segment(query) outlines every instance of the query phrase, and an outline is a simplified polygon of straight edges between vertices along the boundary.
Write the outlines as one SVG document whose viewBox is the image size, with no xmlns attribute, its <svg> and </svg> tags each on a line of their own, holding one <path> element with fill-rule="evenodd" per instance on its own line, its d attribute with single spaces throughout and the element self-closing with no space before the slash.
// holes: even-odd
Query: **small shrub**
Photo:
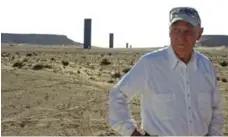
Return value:
<svg viewBox="0 0 228 137">
<path fill-rule="evenodd" d="M 26 56 L 32 56 L 32 54 L 31 53 L 27 53 Z"/>
<path fill-rule="evenodd" d="M 51 61 L 55 61 L 55 57 L 54 59 L 52 56 Z"/>
<path fill-rule="evenodd" d="M 220 77 L 217 77 L 217 81 L 220 81 Z"/>
<path fill-rule="evenodd" d="M 95 80 L 95 78 L 94 77 L 90 77 L 91 80 Z"/>
<path fill-rule="evenodd" d="M 127 73 L 131 68 L 126 68 L 122 70 L 123 73 Z"/>
<path fill-rule="evenodd" d="M 49 65 L 37 64 L 33 66 L 33 70 L 40 70 L 44 68 L 49 68 L 49 69 L 53 67 Z"/>
<path fill-rule="evenodd" d="M 108 83 L 114 83 L 114 81 L 113 80 L 109 80 Z"/>
<path fill-rule="evenodd" d="M 208 57 L 211 62 L 213 62 L 212 58 L 210 57 Z"/>
<path fill-rule="evenodd" d="M 111 74 L 112 78 L 120 78 L 121 76 L 122 75 L 118 72 L 113 73 Z"/>
<path fill-rule="evenodd" d="M 67 61 L 62 61 L 63 66 L 68 66 L 69 64 L 69 62 Z"/>
<path fill-rule="evenodd" d="M 219 64 L 223 67 L 226 67 L 228 64 L 228 62 L 224 61 Z"/>
<path fill-rule="evenodd" d="M 24 57 L 23 62 L 27 62 L 29 60 L 25 58 Z"/>
<path fill-rule="evenodd" d="M 105 58 L 104 60 L 103 58 L 100 64 L 103 65 L 110 65 L 112 63 L 107 59 Z"/>
<path fill-rule="evenodd" d="M 13 67 L 22 68 L 24 66 L 23 62 L 15 62 L 13 65 Z"/>
<path fill-rule="evenodd" d="M 226 78 L 222 78 L 222 82 L 227 83 L 227 79 Z"/>
<path fill-rule="evenodd" d="M 37 64 L 33 66 L 33 70 L 39 70 L 43 69 L 43 65 L 39 64 Z"/>
<path fill-rule="evenodd" d="M 2 54 L 1 52 L 1 57 L 9 57 L 11 55 L 9 53 L 3 52 Z"/>
<path fill-rule="evenodd" d="M 33 52 L 33 55 L 37 56 L 38 54 L 35 52 Z"/>
<path fill-rule="evenodd" d="M 26 124 L 25 123 L 23 120 L 20 124 L 20 127 L 23 128 L 24 128 Z"/>
<path fill-rule="evenodd" d="M 26 105 L 25 108 L 27 109 L 32 108 L 28 105 Z"/>
</svg>

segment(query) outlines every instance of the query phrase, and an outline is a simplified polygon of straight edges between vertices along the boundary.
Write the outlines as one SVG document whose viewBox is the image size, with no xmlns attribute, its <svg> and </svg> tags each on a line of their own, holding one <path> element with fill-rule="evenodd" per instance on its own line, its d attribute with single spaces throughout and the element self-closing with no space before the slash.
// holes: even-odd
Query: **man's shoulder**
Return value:
<svg viewBox="0 0 228 137">
<path fill-rule="evenodd" d="M 213 64 L 212 63 L 212 62 L 209 57 L 208 57 L 202 53 L 201 53 L 197 51 L 195 51 L 197 57 L 199 61 L 200 61 L 209 65 Z"/>
<path fill-rule="evenodd" d="M 213 64 L 209 57 L 208 57 L 202 53 L 198 52 L 195 52 L 197 56 L 198 62 L 197 60 L 198 64 L 198 67 L 204 70 L 207 70 L 205 71 L 209 73 L 213 72 L 214 68 L 215 69 Z"/>
<path fill-rule="evenodd" d="M 147 53 L 142 56 L 141 58 L 146 60 L 149 61 L 159 61 L 165 59 L 164 57 L 165 57 L 167 49 L 167 47 L 163 47 L 165 48 L 160 48 Z"/>
</svg>

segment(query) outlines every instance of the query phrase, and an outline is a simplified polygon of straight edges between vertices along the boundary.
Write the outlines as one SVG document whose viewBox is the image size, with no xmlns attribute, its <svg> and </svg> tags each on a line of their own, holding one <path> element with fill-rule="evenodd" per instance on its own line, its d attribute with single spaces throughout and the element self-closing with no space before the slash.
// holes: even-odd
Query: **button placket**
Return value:
<svg viewBox="0 0 228 137">
<path fill-rule="evenodd" d="M 189 123 L 189 129 L 190 135 L 192 135 L 193 127 L 192 114 L 191 103 L 190 88 L 190 80 L 189 75 L 186 71 L 186 87 L 187 95 L 188 109 Z"/>
</svg>

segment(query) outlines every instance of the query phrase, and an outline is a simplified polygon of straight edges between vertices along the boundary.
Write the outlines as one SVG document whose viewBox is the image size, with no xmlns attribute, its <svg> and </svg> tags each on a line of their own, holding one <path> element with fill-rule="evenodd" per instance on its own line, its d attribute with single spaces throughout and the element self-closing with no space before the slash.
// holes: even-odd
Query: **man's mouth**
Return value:
<svg viewBox="0 0 228 137">
<path fill-rule="evenodd" d="M 184 44 L 178 44 L 179 49 L 180 48 L 184 48 Z"/>
</svg>

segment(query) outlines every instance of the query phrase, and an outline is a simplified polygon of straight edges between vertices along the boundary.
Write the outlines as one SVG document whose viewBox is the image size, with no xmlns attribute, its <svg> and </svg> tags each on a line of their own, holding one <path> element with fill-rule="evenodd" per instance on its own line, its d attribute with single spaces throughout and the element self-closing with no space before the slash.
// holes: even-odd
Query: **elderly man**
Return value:
<svg viewBox="0 0 228 137">
<path fill-rule="evenodd" d="M 109 97 L 109 123 L 113 129 L 121 135 L 132 136 L 148 135 L 171 136 L 198 136 L 211 135 L 216 136 L 223 135 L 221 128 L 223 124 L 223 120 L 221 110 L 221 96 L 218 88 L 215 69 L 212 65 L 212 62 L 205 56 L 197 52 L 193 49 L 197 40 L 201 37 L 203 30 L 200 17 L 195 9 L 190 7 L 179 7 L 171 9 L 170 13 L 169 25 L 170 46 L 143 55 L 127 74 L 111 89 Z M 141 127 L 145 132 L 141 133 L 138 129 L 135 121 L 128 106 L 131 99 L 137 95 L 141 95 L 141 115 L 142 121 Z"/>
</svg>

